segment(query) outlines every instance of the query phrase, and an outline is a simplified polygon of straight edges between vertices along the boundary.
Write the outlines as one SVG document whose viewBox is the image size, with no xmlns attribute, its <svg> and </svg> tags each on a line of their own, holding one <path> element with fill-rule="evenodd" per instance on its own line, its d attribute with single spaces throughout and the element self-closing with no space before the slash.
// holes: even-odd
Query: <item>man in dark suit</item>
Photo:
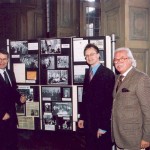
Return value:
<svg viewBox="0 0 150 150">
<path fill-rule="evenodd" d="M 18 123 L 16 113 L 15 103 L 21 104 L 25 102 L 26 100 L 26 98 L 23 94 L 22 97 L 16 89 L 17 87 L 16 85 L 14 73 L 9 70 L 6 69 L 8 63 L 8 59 L 9 57 L 7 51 L 3 50 L 0 49 L 0 150 L 17 150 L 17 125 Z M 5 71 L 5 76 L 4 74 Z"/>
<path fill-rule="evenodd" d="M 111 150 L 112 148 L 110 129 L 110 123 L 112 104 L 113 99 L 112 96 L 114 85 L 115 80 L 114 73 L 109 69 L 100 64 L 100 56 L 98 47 L 93 44 L 89 44 L 85 47 L 84 52 L 85 58 L 87 63 L 90 67 L 87 71 L 85 75 L 85 78 L 83 88 L 83 99 L 82 106 L 80 114 L 80 119 L 78 122 L 78 127 L 80 128 L 84 128 L 85 130 L 86 146 L 86 150 Z"/>
<path fill-rule="evenodd" d="M 144 73 L 136 69 L 136 62 L 132 54 L 130 49 L 122 47 L 115 50 L 114 59 L 114 64 L 116 69 L 120 74 L 117 79 L 116 82 L 114 89 L 113 96 L 114 98 L 112 114 L 112 136 L 113 140 L 116 144 L 117 148 L 117 150 L 137 150 L 144 149 L 150 146 L 150 78 Z M 123 78 L 120 82 L 119 77 L 123 76 Z M 122 82 L 120 85 L 118 88 L 118 83 L 119 83 Z"/>
</svg>

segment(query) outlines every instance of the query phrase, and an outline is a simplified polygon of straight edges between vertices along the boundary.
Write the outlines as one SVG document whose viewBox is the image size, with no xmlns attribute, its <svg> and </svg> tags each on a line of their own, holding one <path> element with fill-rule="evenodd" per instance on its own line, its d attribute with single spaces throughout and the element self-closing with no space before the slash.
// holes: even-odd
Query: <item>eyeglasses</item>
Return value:
<svg viewBox="0 0 150 150">
<path fill-rule="evenodd" d="M 129 59 L 131 58 L 121 58 L 119 59 L 114 59 L 113 61 L 115 64 L 119 62 L 123 63 L 125 60 Z"/>
<path fill-rule="evenodd" d="M 6 58 L 2 58 L 4 59 L 0 58 L 0 61 L 7 61 L 9 59 Z"/>
<path fill-rule="evenodd" d="M 97 53 L 92 53 L 88 55 L 85 55 L 85 59 L 90 58 L 88 57 L 92 57 L 96 54 L 99 54 Z"/>
</svg>

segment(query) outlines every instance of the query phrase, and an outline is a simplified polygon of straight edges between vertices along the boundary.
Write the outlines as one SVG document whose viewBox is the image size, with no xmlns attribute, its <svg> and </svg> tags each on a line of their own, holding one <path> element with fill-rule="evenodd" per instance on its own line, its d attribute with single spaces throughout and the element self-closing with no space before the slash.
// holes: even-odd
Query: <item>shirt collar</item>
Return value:
<svg viewBox="0 0 150 150">
<path fill-rule="evenodd" d="M 97 64 L 89 69 L 92 69 L 94 75 L 100 65 L 100 63 Z"/>
<path fill-rule="evenodd" d="M 4 69 L 0 69 L 0 73 L 3 74 L 4 72 L 5 70 L 6 72 L 6 68 Z"/>
<path fill-rule="evenodd" d="M 124 77 L 126 76 L 133 67 L 132 65 L 126 72 L 122 74 Z"/>
</svg>

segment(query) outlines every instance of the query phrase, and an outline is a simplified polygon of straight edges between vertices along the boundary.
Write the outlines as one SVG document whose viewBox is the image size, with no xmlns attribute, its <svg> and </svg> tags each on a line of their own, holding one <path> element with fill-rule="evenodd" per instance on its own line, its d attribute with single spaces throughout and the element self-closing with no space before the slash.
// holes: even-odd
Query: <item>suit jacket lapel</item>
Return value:
<svg viewBox="0 0 150 150">
<path fill-rule="evenodd" d="M 8 75 L 11 83 L 10 83 L 12 87 L 13 85 L 13 75 L 8 69 L 7 71 Z"/>
<path fill-rule="evenodd" d="M 121 87 L 122 90 L 122 88 L 125 84 L 129 83 L 131 78 L 134 76 L 135 68 L 132 68 L 124 79 L 120 87 Z"/>
<path fill-rule="evenodd" d="M 0 73 L 0 82 L 5 82 L 4 79 Z"/>
<path fill-rule="evenodd" d="M 115 83 L 114 92 L 113 92 L 114 98 L 118 93 L 120 93 L 122 88 L 125 84 L 128 83 L 129 81 L 132 77 L 135 71 L 135 68 L 133 68 L 129 72 L 124 79 L 118 90 L 116 93 L 116 88 L 119 81 L 118 81 L 118 78 L 117 78 L 116 83 Z M 119 76 L 118 77 L 119 77 Z"/>
</svg>

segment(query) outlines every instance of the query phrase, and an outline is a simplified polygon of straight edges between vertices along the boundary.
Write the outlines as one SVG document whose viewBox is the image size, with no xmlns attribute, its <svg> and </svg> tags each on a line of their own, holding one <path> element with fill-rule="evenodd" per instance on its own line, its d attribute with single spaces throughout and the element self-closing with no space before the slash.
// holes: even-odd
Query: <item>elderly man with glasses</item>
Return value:
<svg viewBox="0 0 150 150">
<path fill-rule="evenodd" d="M 116 69 L 120 74 L 119 73 L 114 89 L 113 94 L 114 102 L 113 100 L 112 119 L 112 136 L 113 140 L 116 144 L 117 148 L 117 150 L 137 150 L 144 149 L 150 146 L 150 91 L 150 79 L 148 75 L 136 69 L 136 62 L 134 58 L 130 49 L 122 47 L 115 50 L 114 58 L 113 62 Z"/>
</svg>

